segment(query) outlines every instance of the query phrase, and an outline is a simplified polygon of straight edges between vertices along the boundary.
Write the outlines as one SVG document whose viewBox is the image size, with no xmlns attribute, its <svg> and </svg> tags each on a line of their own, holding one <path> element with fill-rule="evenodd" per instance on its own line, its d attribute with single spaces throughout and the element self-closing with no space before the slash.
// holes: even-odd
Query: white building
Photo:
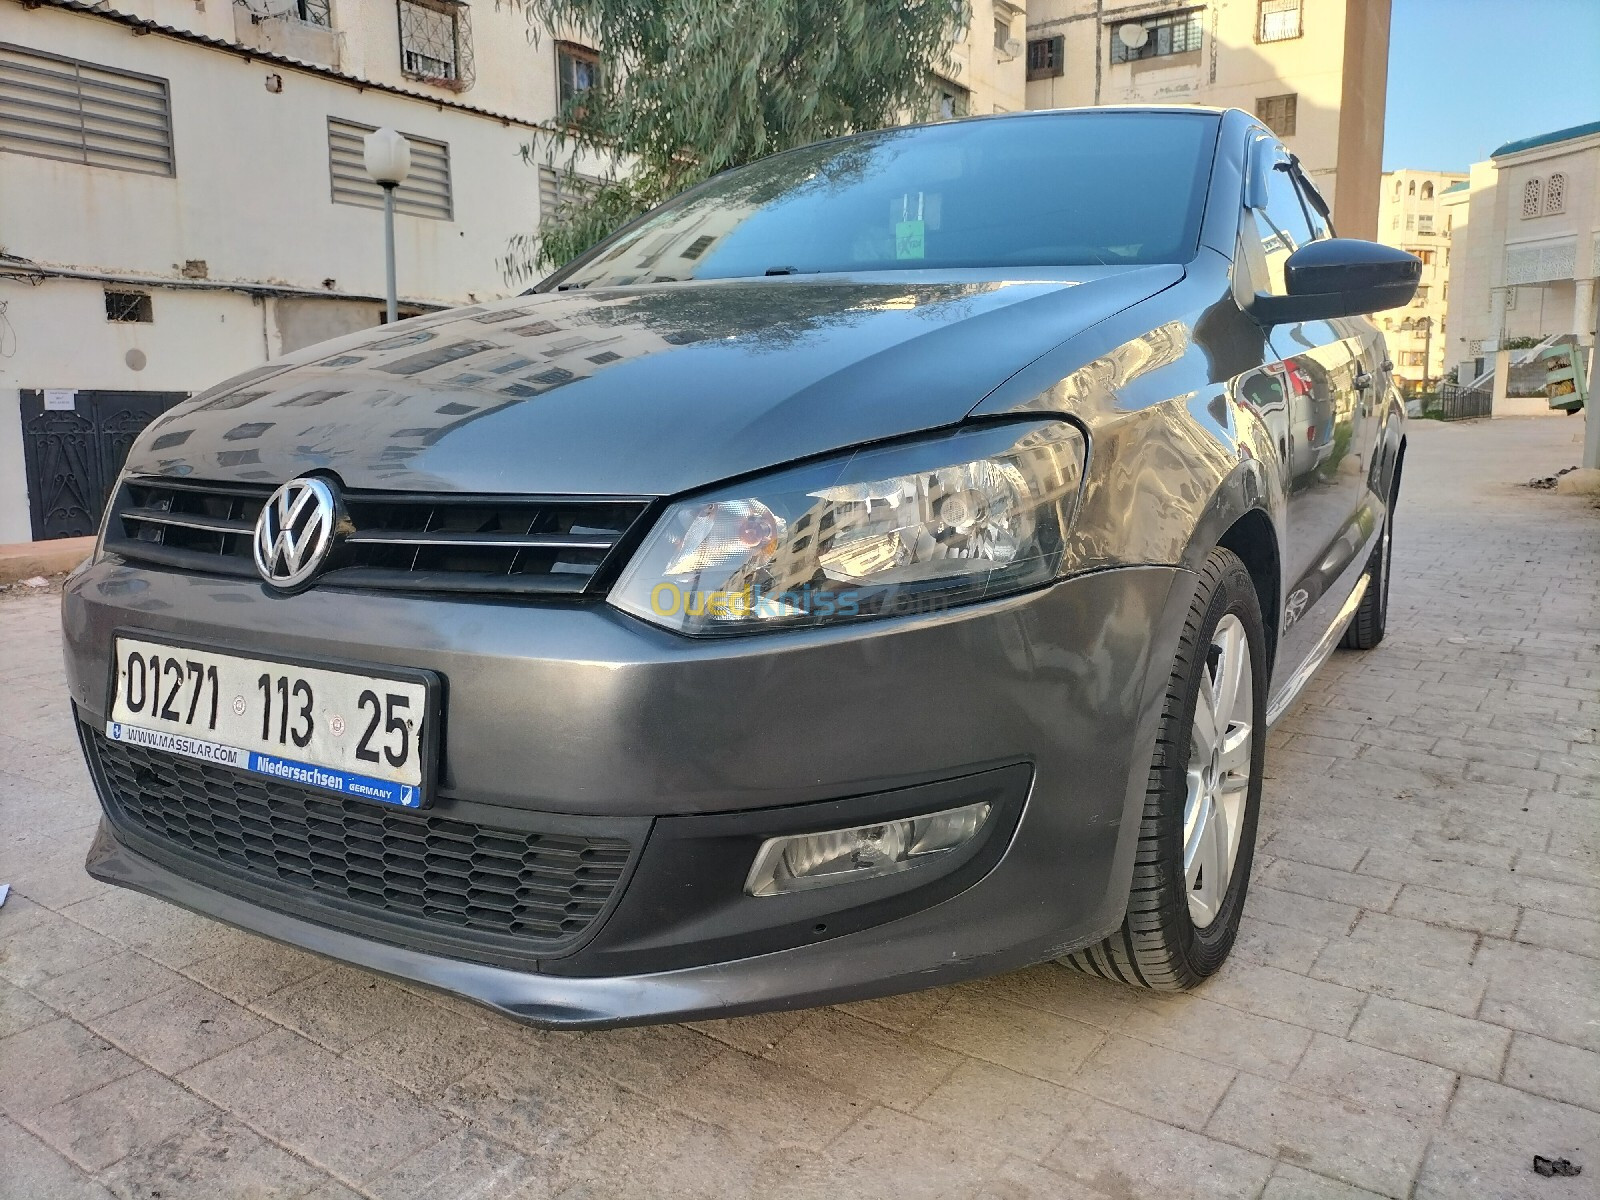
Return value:
<svg viewBox="0 0 1600 1200">
<path fill-rule="evenodd" d="M 413 173 L 397 192 L 398 287 L 407 310 L 486 299 L 511 292 L 497 264 L 512 235 L 536 227 L 541 176 L 518 153 L 557 112 L 558 46 L 548 38 L 535 45 L 515 7 L 428 0 L 294 0 L 285 15 L 258 21 L 243 3 L 121 0 L 118 6 L 0 0 L 0 543 L 93 531 L 104 495 L 131 439 L 152 416 L 178 399 L 277 354 L 381 321 L 383 274 L 381 194 L 361 168 L 361 137 L 374 126 L 393 126 L 413 139 Z"/>
<path fill-rule="evenodd" d="M 1031 109 L 1132 103 L 1189 104 L 1239 108 L 1257 115 L 1282 138 L 1330 204 L 1340 234 L 1369 239 L 1377 234 L 1378 185 L 1381 168 L 1389 41 L 1390 0 L 1031 0 L 1028 9 L 1027 106 Z"/>
<path fill-rule="evenodd" d="M 517 4 L 471 0 L 0 0 L 0 543 L 92 532 L 127 446 L 152 417 L 181 398 L 276 355 L 381 322 L 384 287 L 381 194 L 361 167 L 361 137 L 376 126 L 396 127 L 413 141 L 413 172 L 397 193 L 397 254 L 402 313 L 492 299 L 520 289 L 500 269 L 511 237 L 533 231 L 556 191 L 557 173 L 523 164 L 521 151 L 552 126 L 565 97 L 594 77 L 597 51 L 545 35 L 534 39 Z M 1023 7 L 1003 0 L 976 0 L 973 23 L 952 48 L 946 86 L 951 107 L 976 113 L 1021 108 Z"/>
<path fill-rule="evenodd" d="M 1457 366 L 1460 380 L 1467 383 L 1492 374 L 1495 413 L 1548 411 L 1544 398 L 1519 399 L 1506 395 L 1512 356 L 1505 344 L 1571 338 L 1592 349 L 1596 330 L 1596 276 L 1600 274 L 1600 121 L 1504 144 L 1486 161 L 1472 165 L 1467 187 L 1448 193 L 1444 199 L 1453 219 L 1453 260 L 1449 305 L 1449 361 Z M 1591 391 L 1596 377 L 1594 362 L 1590 363 Z M 1600 421 L 1591 421 L 1591 441 Z"/>
<path fill-rule="evenodd" d="M 1447 327 L 1446 314 L 1452 252 L 1451 211 L 1445 206 L 1448 190 L 1466 181 L 1466 174 L 1406 169 L 1383 173 L 1380 193 L 1378 240 L 1414 254 L 1423 262 L 1423 274 L 1415 296 L 1407 308 L 1386 312 L 1376 318 L 1385 331 L 1397 377 L 1410 393 L 1441 380 L 1447 365 Z"/>
</svg>

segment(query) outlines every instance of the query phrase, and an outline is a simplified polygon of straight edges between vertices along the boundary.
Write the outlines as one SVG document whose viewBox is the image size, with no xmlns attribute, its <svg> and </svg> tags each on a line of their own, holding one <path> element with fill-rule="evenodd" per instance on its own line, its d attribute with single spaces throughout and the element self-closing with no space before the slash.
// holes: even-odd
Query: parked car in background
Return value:
<svg viewBox="0 0 1600 1200">
<path fill-rule="evenodd" d="M 1246 903 L 1268 728 L 1336 644 L 1371 647 L 1384 633 L 1391 524 L 1405 450 L 1404 412 L 1368 313 L 1408 301 L 1419 263 L 1399 250 L 1334 237 L 1324 203 L 1274 136 L 1242 111 L 1137 108 L 1030 113 L 863 134 L 772 157 L 690 190 L 515 299 L 431 315 L 309 349 L 222 384 L 158 419 L 131 451 L 93 559 L 68 582 L 63 602 L 71 699 L 104 814 L 89 872 L 249 929 L 554 1026 L 625 1024 L 826 1003 L 943 983 L 1053 958 L 1136 986 L 1185 989 L 1219 969 Z"/>
</svg>

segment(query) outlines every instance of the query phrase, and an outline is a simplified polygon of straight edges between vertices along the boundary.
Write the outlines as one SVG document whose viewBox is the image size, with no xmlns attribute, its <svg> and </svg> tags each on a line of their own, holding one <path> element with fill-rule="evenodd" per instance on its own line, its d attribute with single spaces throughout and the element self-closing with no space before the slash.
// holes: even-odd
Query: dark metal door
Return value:
<svg viewBox="0 0 1600 1200">
<path fill-rule="evenodd" d="M 72 411 L 46 410 L 42 390 L 21 391 L 21 419 L 33 538 L 39 540 L 95 534 L 110 491 L 136 437 L 154 418 L 188 396 L 184 392 L 77 391 Z"/>
</svg>

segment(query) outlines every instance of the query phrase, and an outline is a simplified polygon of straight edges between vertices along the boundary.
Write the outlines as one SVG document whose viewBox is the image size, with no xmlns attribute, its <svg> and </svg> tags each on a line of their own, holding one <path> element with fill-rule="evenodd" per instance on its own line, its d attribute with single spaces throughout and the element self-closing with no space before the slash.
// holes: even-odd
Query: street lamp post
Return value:
<svg viewBox="0 0 1600 1200">
<path fill-rule="evenodd" d="M 397 321 L 397 294 L 394 237 L 394 190 L 408 175 L 411 163 L 410 145 L 407 138 L 387 126 L 368 134 L 364 140 L 364 166 L 369 176 L 384 190 L 386 294 L 387 323 L 392 324 Z"/>
</svg>

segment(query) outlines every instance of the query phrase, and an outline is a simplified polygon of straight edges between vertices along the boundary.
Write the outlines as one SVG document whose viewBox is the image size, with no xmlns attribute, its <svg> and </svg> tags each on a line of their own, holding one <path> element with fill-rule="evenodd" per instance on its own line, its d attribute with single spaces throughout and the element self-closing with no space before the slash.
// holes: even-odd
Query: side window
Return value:
<svg viewBox="0 0 1600 1200">
<path fill-rule="evenodd" d="M 1274 166 L 1268 173 L 1265 208 L 1252 211 L 1268 276 L 1268 283 L 1272 294 L 1284 295 L 1284 264 L 1291 253 L 1319 236 L 1308 215 L 1307 206 L 1297 187 L 1289 164 L 1285 162 Z"/>
</svg>

